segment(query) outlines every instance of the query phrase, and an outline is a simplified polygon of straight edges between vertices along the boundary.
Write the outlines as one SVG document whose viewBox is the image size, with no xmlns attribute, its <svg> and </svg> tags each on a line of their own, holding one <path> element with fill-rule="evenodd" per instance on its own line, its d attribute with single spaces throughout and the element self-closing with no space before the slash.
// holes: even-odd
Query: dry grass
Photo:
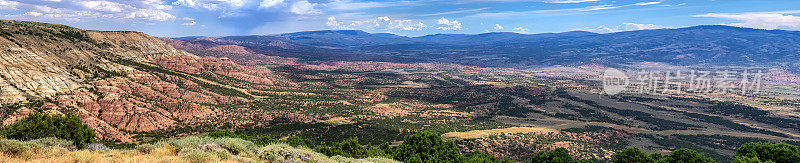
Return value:
<svg viewBox="0 0 800 163">
<path fill-rule="evenodd" d="M 149 154 L 145 154 L 132 150 L 114 150 L 106 152 L 92 151 L 80 150 L 82 151 L 65 151 L 62 155 L 56 156 L 47 156 L 41 155 L 28 159 L 11 157 L 4 155 L 0 155 L 0 163 L 7 163 L 5 162 L 13 163 L 20 162 L 43 163 L 136 163 L 140 162 L 157 163 L 188 163 L 192 161 L 180 157 L 176 154 L 169 154 L 168 150 L 159 148 L 159 149 Z M 234 160 L 223 160 L 219 161 L 212 161 L 221 163 L 232 162 L 241 162 Z"/>
<path fill-rule="evenodd" d="M 337 125 L 350 124 L 355 123 L 347 118 L 343 117 L 334 117 L 324 121 L 323 122 L 330 125 Z"/>
<path fill-rule="evenodd" d="M 61 148 L 52 148 L 39 152 L 33 157 L 28 159 L 4 155 L 0 155 L 0 163 L 13 162 L 53 163 L 132 163 L 137 162 L 160 163 L 176 163 L 191 162 L 185 158 L 182 158 L 175 152 L 177 150 L 172 146 L 168 144 L 165 144 L 160 147 L 155 149 L 149 153 L 144 153 L 134 150 L 122 150 L 100 151 L 91 151 L 85 150 L 75 151 L 71 151 Z M 227 160 L 220 161 L 213 161 L 216 162 L 237 162 L 239 161 Z"/>
<path fill-rule="evenodd" d="M 158 156 L 174 156 L 177 154 L 176 149 L 172 145 L 165 143 L 161 145 L 161 147 L 156 148 L 149 153 Z"/>
<path fill-rule="evenodd" d="M 151 162 L 155 163 L 160 162 L 188 162 L 176 155 L 168 156 L 160 156 L 152 154 L 144 154 L 134 151 L 116 151 L 104 152 L 80 150 L 82 151 L 68 151 L 59 156 L 55 156 L 49 157 L 45 156 L 28 159 L 10 157 L 6 156 L 0 156 L 0 162 L 12 162 L 57 163 L 93 163 L 98 162 L 102 163 L 111 162 Z"/>
<path fill-rule="evenodd" d="M 559 132 L 557 130 L 545 128 L 533 127 L 511 127 L 509 128 L 498 129 L 484 130 L 477 130 L 462 132 L 451 132 L 443 134 L 442 137 L 446 138 L 457 139 L 469 139 L 485 137 L 492 135 L 507 133 L 533 133 L 544 134 L 548 133 Z"/>
<path fill-rule="evenodd" d="M 0 163 L 32 162 L 37 163 L 137 163 L 141 162 L 154 163 L 202 163 L 211 162 L 215 163 L 242 162 L 309 162 L 332 163 L 340 162 L 357 163 L 396 163 L 398 162 L 387 158 L 371 158 L 361 159 L 345 158 L 340 156 L 331 158 L 307 148 L 297 147 L 292 147 L 286 144 L 273 144 L 259 148 L 246 146 L 249 145 L 233 138 L 223 138 L 217 139 L 190 137 L 191 138 L 169 140 L 156 144 L 141 145 L 135 149 L 121 150 L 102 150 L 92 151 L 86 150 L 70 151 L 66 148 L 58 146 L 49 146 L 40 148 L 36 146 L 24 146 L 33 143 L 3 139 L 6 143 L 2 146 L 6 151 L 0 153 Z M 216 141 L 219 145 L 208 145 L 208 141 Z M 237 151 L 238 155 L 232 155 L 229 151 Z M 258 150 L 257 154 L 249 150 Z M 209 151 L 207 149 L 222 149 Z"/>
</svg>

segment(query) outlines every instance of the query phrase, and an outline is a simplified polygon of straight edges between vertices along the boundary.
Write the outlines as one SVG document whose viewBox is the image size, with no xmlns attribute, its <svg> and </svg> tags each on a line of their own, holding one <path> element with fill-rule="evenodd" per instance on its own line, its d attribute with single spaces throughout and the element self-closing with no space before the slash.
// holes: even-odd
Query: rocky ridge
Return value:
<svg viewBox="0 0 800 163">
<path fill-rule="evenodd" d="M 274 81 L 262 76 L 269 76 L 270 70 L 253 70 L 234 63 L 224 58 L 200 57 L 174 48 L 160 39 L 139 32 L 125 31 L 100 31 L 82 30 L 62 25 L 19 21 L 1 20 L 0 25 L 0 88 L 0 103 L 3 107 L 3 123 L 8 124 L 33 111 L 49 111 L 72 112 L 80 115 L 84 121 L 94 128 L 102 140 L 128 142 L 135 141 L 134 136 L 138 134 L 207 123 L 210 119 L 226 112 L 216 105 L 248 101 L 255 97 L 235 86 L 228 86 L 210 79 L 227 78 L 268 85 Z"/>
</svg>

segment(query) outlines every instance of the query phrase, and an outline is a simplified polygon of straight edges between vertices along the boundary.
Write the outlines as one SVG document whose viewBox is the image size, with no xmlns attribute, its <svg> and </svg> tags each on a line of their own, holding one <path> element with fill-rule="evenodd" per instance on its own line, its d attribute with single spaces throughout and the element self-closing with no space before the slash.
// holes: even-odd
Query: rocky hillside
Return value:
<svg viewBox="0 0 800 163">
<path fill-rule="evenodd" d="M 39 111 L 66 112 L 66 111 L 79 113 L 83 120 L 95 128 L 102 139 L 113 141 L 132 142 L 134 135 L 154 131 L 201 124 L 209 118 L 224 113 L 215 106 L 243 101 L 249 101 L 253 96 L 232 86 L 224 85 L 214 80 L 218 78 L 234 79 L 254 83 L 272 84 L 272 80 L 263 77 L 269 76 L 269 70 L 252 70 L 253 74 L 241 73 L 247 69 L 225 59 L 213 58 L 204 58 L 176 49 L 157 38 L 139 32 L 119 31 L 94 31 L 82 30 L 62 25 L 2 20 L 0 24 L 2 31 L 0 38 L 0 88 L 3 124 L 7 124 L 33 111 Z M 224 76 L 216 73 L 224 71 Z"/>
</svg>

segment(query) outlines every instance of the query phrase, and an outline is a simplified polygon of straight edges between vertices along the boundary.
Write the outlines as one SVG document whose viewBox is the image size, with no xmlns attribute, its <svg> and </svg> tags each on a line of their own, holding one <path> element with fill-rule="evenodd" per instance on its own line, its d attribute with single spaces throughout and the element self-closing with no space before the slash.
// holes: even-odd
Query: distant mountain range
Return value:
<svg viewBox="0 0 800 163">
<path fill-rule="evenodd" d="M 601 34 L 582 31 L 575 31 L 560 33 L 524 34 L 506 32 L 477 34 L 439 34 L 416 37 L 408 37 L 385 33 L 371 33 L 355 30 L 336 30 L 312 31 L 260 36 L 194 37 L 174 38 L 183 41 L 238 45 L 280 56 L 295 57 L 306 60 L 361 60 L 407 62 L 443 62 L 482 66 L 520 67 L 550 65 L 575 65 L 591 63 L 610 64 L 621 64 L 645 61 L 669 63 L 679 65 L 739 65 L 781 67 L 796 70 L 800 59 L 800 32 L 794 31 L 753 29 L 718 25 L 705 25 L 685 28 L 646 30 Z"/>
</svg>

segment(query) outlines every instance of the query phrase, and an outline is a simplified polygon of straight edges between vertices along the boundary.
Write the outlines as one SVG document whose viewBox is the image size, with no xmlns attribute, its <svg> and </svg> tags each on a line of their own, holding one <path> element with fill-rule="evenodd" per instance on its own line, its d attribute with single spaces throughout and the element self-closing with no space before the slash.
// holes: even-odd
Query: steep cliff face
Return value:
<svg viewBox="0 0 800 163">
<path fill-rule="evenodd" d="M 138 133 L 179 128 L 199 125 L 223 113 L 216 105 L 247 101 L 254 98 L 245 91 L 200 77 L 202 73 L 210 72 L 206 76 L 224 76 L 214 72 L 224 72 L 232 78 L 239 78 L 257 83 L 271 84 L 271 80 L 252 74 L 237 72 L 239 65 L 223 59 L 211 58 L 202 58 L 174 48 L 157 38 L 139 32 L 119 31 L 87 31 L 61 25 L 3 20 L 0 24 L 0 92 L 1 117 L 4 124 L 8 124 L 33 111 L 49 111 L 72 112 L 80 115 L 84 121 L 96 129 L 101 139 L 128 142 L 135 141 L 131 138 Z"/>
<path fill-rule="evenodd" d="M 139 32 L 127 31 L 86 31 L 86 35 L 93 40 L 98 41 L 102 46 L 105 42 L 107 46 L 103 49 L 115 55 L 131 58 L 153 59 L 157 58 L 172 57 L 180 55 L 193 56 L 193 55 L 183 51 L 178 50 L 157 38 Z"/>
<path fill-rule="evenodd" d="M 69 93 L 81 87 L 81 83 L 87 80 L 88 75 L 92 73 L 87 71 L 98 70 L 95 66 L 107 64 L 107 68 L 115 67 L 113 63 L 109 63 L 109 58 L 125 58 L 144 61 L 152 59 L 182 55 L 192 56 L 191 54 L 175 49 L 158 39 L 139 32 L 95 31 L 85 31 L 65 26 L 59 25 L 14 21 L 1 21 L 0 26 L 3 30 L 0 39 L 0 49 L 3 55 L 0 56 L 0 74 L 2 78 L 0 82 L 0 94 L 3 98 L 3 103 L 24 102 L 34 98 L 51 98 L 57 94 Z"/>
</svg>

